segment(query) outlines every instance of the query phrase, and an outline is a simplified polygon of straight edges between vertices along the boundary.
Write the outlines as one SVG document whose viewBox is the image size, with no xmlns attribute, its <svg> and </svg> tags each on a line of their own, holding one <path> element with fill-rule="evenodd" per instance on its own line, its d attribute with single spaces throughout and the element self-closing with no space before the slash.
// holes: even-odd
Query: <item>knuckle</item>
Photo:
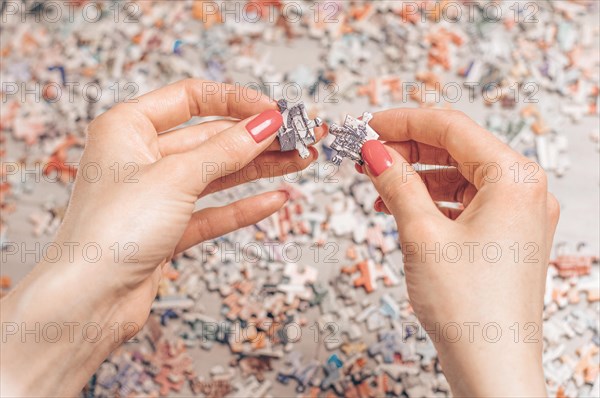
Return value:
<svg viewBox="0 0 600 398">
<path fill-rule="evenodd" d="M 197 78 L 191 78 L 189 77 L 184 79 L 179 82 L 186 93 L 188 97 L 188 104 L 190 108 L 190 115 L 199 115 L 201 112 L 201 100 L 203 97 L 202 93 L 204 89 L 205 81 Z"/>
<path fill-rule="evenodd" d="M 548 184 L 548 178 L 547 174 L 543 169 L 538 163 L 534 163 L 537 169 L 536 178 L 538 180 L 538 184 L 541 189 L 545 191 L 547 190 Z"/>
<path fill-rule="evenodd" d="M 472 120 L 467 114 L 462 111 L 458 110 L 449 110 L 447 119 L 448 121 L 448 126 L 447 130 L 451 130 L 457 128 L 463 128 L 465 124 L 472 122 Z"/>
<path fill-rule="evenodd" d="M 105 126 L 111 121 L 114 114 L 119 110 L 120 103 L 109 110 L 99 115 L 92 120 L 87 127 L 87 131 L 88 135 L 93 135 L 97 134 L 102 131 Z"/>
<path fill-rule="evenodd" d="M 194 78 L 189 77 L 184 79 L 183 79 L 180 81 L 183 86 L 189 87 L 194 86 L 197 82 L 198 80 Z"/>
<path fill-rule="evenodd" d="M 122 103 L 118 103 L 109 110 L 101 115 L 97 118 L 104 122 L 109 122 L 113 120 L 118 120 L 124 116 L 132 116 L 131 111 L 133 108 L 132 104 Z"/>
<path fill-rule="evenodd" d="M 180 84 L 186 89 L 192 91 L 197 88 L 203 86 L 201 85 L 205 82 L 201 79 L 189 77 L 184 79 L 180 80 Z"/>
<path fill-rule="evenodd" d="M 457 122 L 461 121 L 470 120 L 471 120 L 468 116 L 467 114 L 460 110 L 449 110 L 448 112 L 450 119 L 451 119 Z"/>
<path fill-rule="evenodd" d="M 390 204 L 391 207 L 394 207 L 401 203 L 403 197 L 410 194 L 413 189 L 413 185 L 417 182 L 421 181 L 421 178 L 416 175 L 410 175 L 407 173 L 398 172 L 384 181 L 380 186 L 380 191 L 381 197 L 385 199 L 385 202 Z"/>
<path fill-rule="evenodd" d="M 519 178 L 517 184 L 526 192 L 536 197 L 541 196 L 546 196 L 548 188 L 548 178 L 546 172 L 535 162 L 537 169 L 536 173 L 529 178 Z"/>
<path fill-rule="evenodd" d="M 449 139 L 453 136 L 455 132 L 465 128 L 465 125 L 471 122 L 471 120 L 464 112 L 457 110 L 450 110 L 448 111 L 442 111 L 446 113 L 444 114 L 445 122 L 445 126 L 440 136 L 439 136 L 437 145 L 441 147 L 447 147 L 447 143 Z"/>
<path fill-rule="evenodd" d="M 206 236 L 208 232 L 212 229 L 210 223 L 210 219 L 205 217 L 197 216 L 199 217 L 195 217 L 194 228 L 200 237 L 201 236 Z"/>
<path fill-rule="evenodd" d="M 227 135 L 221 139 L 215 140 L 213 149 L 214 149 L 217 156 L 215 159 L 220 159 L 223 163 L 222 165 L 228 169 L 223 171 L 225 174 L 239 171 L 242 166 L 240 162 L 244 157 L 245 152 L 234 138 L 233 135 Z"/>
<path fill-rule="evenodd" d="M 118 122 L 118 127 L 127 126 L 134 128 L 134 129 L 146 127 L 149 122 L 142 114 L 136 111 L 137 108 L 132 104 L 126 103 L 118 103 L 110 109 L 93 119 L 87 127 L 87 132 L 88 136 L 103 135 L 117 130 L 117 124 Z"/>
<path fill-rule="evenodd" d="M 212 140 L 208 143 L 204 144 L 200 155 L 201 160 L 202 170 L 207 172 L 212 180 L 240 171 L 243 165 L 240 163 L 241 155 L 229 138 L 224 139 Z"/>
<path fill-rule="evenodd" d="M 246 213 L 242 207 L 242 206 L 236 204 L 232 206 L 232 216 L 237 226 L 240 227 L 246 226 L 248 223 L 248 218 L 246 215 Z"/>
<path fill-rule="evenodd" d="M 403 174 L 398 173 L 391 178 L 382 185 L 381 190 L 381 194 L 384 199 L 393 205 L 399 198 L 404 187 L 407 183 L 407 180 Z"/>
<path fill-rule="evenodd" d="M 402 127 L 403 131 L 409 132 L 409 129 L 407 127 L 408 121 L 408 117 L 407 113 L 397 109 L 398 110 L 393 110 L 391 111 L 393 116 L 391 126 L 394 128 L 398 127 Z"/>
</svg>

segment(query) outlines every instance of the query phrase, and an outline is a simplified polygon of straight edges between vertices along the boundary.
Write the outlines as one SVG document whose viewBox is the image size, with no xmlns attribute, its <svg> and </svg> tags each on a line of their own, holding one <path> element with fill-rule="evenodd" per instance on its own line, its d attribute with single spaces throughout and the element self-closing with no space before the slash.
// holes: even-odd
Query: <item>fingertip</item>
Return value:
<svg viewBox="0 0 600 398">
<path fill-rule="evenodd" d="M 284 189 L 279 189 L 281 190 L 276 191 L 279 195 L 281 197 L 284 199 L 284 203 L 285 202 L 289 201 L 290 197 L 290 192 Z"/>
<path fill-rule="evenodd" d="M 277 211 L 281 208 L 287 203 L 290 198 L 290 194 L 287 190 L 283 189 L 278 189 L 280 190 L 271 191 L 260 194 L 255 197 L 258 201 L 255 205 L 256 208 L 260 207 L 271 213 Z"/>
<path fill-rule="evenodd" d="M 382 197 L 378 197 L 375 201 L 373 207 L 376 212 L 381 212 L 381 207 L 383 203 L 383 202 L 381 198 Z"/>
<path fill-rule="evenodd" d="M 365 174 L 363 167 L 359 164 L 357 163 L 356 162 L 354 166 L 356 171 L 360 174 Z"/>
<path fill-rule="evenodd" d="M 318 149 L 314 147 L 309 147 L 310 157 L 311 161 L 314 161 L 318 159 L 319 155 Z"/>
<path fill-rule="evenodd" d="M 265 97 L 268 98 L 268 102 L 269 104 L 272 108 L 277 110 L 280 111 L 279 104 L 278 106 L 278 101 L 267 96 Z"/>
<path fill-rule="evenodd" d="M 385 112 L 387 111 L 381 111 L 379 112 L 375 112 L 372 114 L 373 116 L 369 123 L 370 126 L 381 135 L 383 134 L 381 133 L 386 131 L 386 121 Z M 389 120 L 388 123 L 389 125 Z"/>
<path fill-rule="evenodd" d="M 327 136 L 328 134 L 328 127 L 324 122 L 320 127 L 316 127 L 314 130 L 315 136 L 317 142 L 321 140 Z"/>
<path fill-rule="evenodd" d="M 329 133 L 329 125 L 325 122 L 324 121 L 321 127 L 323 133 L 322 137 L 326 137 Z"/>
</svg>

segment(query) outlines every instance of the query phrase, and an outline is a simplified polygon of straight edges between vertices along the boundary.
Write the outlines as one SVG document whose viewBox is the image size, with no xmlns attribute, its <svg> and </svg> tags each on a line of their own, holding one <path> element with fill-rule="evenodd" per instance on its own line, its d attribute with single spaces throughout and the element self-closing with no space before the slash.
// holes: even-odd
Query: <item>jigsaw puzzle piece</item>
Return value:
<svg viewBox="0 0 600 398">
<path fill-rule="evenodd" d="M 322 125 L 322 120 L 318 118 L 313 120 L 309 119 L 305 106 L 302 102 L 292 106 L 289 105 L 287 101 L 282 99 L 278 101 L 278 105 L 283 118 L 283 124 L 278 133 L 278 137 L 280 142 L 281 152 L 297 150 L 303 159 L 309 158 L 310 154 L 308 147 L 316 142 L 316 138 L 314 129 Z"/>
<path fill-rule="evenodd" d="M 348 158 L 361 165 L 363 164 L 361 152 L 362 147 L 366 141 L 379 139 L 379 135 L 367 123 L 373 118 L 372 114 L 365 112 L 360 120 L 348 115 L 346 117 L 343 125 L 332 124 L 330 128 L 330 132 L 335 138 L 330 147 L 337 152 L 332 159 L 332 162 L 337 165 L 340 165 L 344 158 Z"/>
</svg>

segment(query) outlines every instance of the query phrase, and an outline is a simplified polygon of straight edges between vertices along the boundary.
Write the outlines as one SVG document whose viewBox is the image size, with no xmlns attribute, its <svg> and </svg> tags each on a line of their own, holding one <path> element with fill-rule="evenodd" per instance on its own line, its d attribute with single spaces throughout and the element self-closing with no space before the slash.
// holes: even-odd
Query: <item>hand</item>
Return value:
<svg viewBox="0 0 600 398">
<path fill-rule="evenodd" d="M 281 153 L 274 137 L 283 120 L 275 102 L 258 93 L 212 82 L 184 80 L 143 96 L 133 103 L 119 104 L 89 124 L 86 144 L 66 215 L 54 242 L 63 251 L 60 260 L 54 262 L 42 261 L 16 290 L 2 301 L 2 322 L 31 328 L 55 322 L 61 326 L 62 338 L 52 342 L 45 339 L 23 342 L 18 333 L 2 346 L 2 395 L 64 396 L 77 394 L 90 376 L 113 349 L 144 325 L 157 292 L 163 266 L 176 254 L 201 242 L 256 223 L 280 209 L 287 201 L 287 193 L 278 191 L 261 194 L 221 207 L 195 210 L 195 202 L 199 197 L 262 177 L 282 175 L 285 171 L 305 169 L 317 156 L 317 151 L 311 147 L 311 157 L 302 160 L 296 151 Z M 172 130 L 195 116 L 221 116 L 244 120 L 220 120 Z M 68 341 L 68 331 L 62 327 L 67 322 L 79 323 L 74 328 L 74 341 Z M 97 328 L 81 329 L 92 322 L 100 327 L 101 338 L 92 344 Z M 68 246 L 74 247 L 72 259 L 68 254 Z M 317 129 L 318 138 L 324 134 L 324 129 Z"/>
<path fill-rule="evenodd" d="M 460 112 L 418 109 L 394 109 L 375 114 L 370 124 L 387 144 L 369 140 L 361 151 L 367 167 L 359 168 L 367 173 L 381 197 L 375 203 L 376 210 L 392 214 L 396 219 L 405 262 L 404 266 L 411 305 L 436 346 L 442 366 L 455 396 L 546 396 L 542 365 L 542 310 L 548 260 L 560 209 L 555 198 L 547 192 L 546 176 L 539 166 L 513 151 Z M 412 163 L 448 166 L 416 173 Z M 462 203 L 462 208 L 438 207 L 437 201 Z"/>
</svg>

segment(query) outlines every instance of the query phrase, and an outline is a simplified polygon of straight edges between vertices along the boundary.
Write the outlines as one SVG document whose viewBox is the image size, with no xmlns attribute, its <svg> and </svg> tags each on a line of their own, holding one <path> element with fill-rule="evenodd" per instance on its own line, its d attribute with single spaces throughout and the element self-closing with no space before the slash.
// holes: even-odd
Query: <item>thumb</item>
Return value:
<svg viewBox="0 0 600 398">
<path fill-rule="evenodd" d="M 385 205 L 394 216 L 399 227 L 406 224 L 419 221 L 425 216 L 431 216 L 439 213 L 437 207 L 430 196 L 427 188 L 414 168 L 397 152 L 393 149 L 384 145 L 379 140 L 369 140 L 362 146 L 362 156 L 366 165 L 365 169 L 366 173 L 371 179 Z"/>
</svg>

